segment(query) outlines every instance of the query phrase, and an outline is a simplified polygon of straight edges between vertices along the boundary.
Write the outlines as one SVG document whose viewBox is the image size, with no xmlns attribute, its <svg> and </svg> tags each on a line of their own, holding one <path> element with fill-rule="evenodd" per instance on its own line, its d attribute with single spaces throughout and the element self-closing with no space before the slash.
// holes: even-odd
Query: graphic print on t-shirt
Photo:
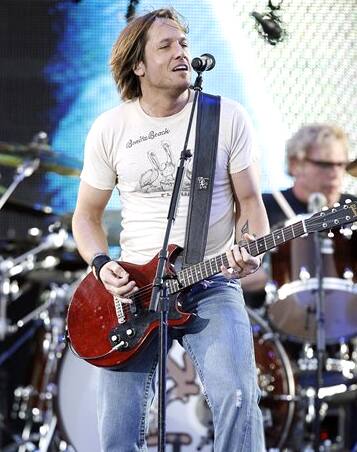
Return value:
<svg viewBox="0 0 357 452">
<path fill-rule="evenodd" d="M 166 141 L 162 141 L 159 148 L 159 152 L 155 152 L 152 150 L 147 151 L 146 156 L 150 168 L 140 175 L 139 180 L 139 185 L 138 190 L 145 193 L 162 192 L 172 192 L 175 179 L 176 169 L 173 158 L 170 144 Z M 182 186 L 182 195 L 189 191 L 191 176 L 191 169 L 187 167 L 185 177 Z"/>
</svg>

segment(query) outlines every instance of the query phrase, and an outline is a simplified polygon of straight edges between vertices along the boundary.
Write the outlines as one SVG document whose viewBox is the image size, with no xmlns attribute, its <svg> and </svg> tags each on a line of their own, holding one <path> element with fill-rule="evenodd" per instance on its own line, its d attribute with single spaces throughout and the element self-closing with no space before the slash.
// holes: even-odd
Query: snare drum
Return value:
<svg viewBox="0 0 357 452">
<path fill-rule="evenodd" d="M 275 300 L 268 305 L 268 316 L 274 327 L 294 341 L 315 343 L 316 334 L 316 304 L 318 293 L 318 280 L 316 276 L 316 261 L 314 235 L 299 237 L 276 248 L 270 253 L 271 263 L 271 278 L 276 287 Z M 322 285 L 325 310 L 325 331 L 327 343 L 337 343 L 341 337 L 351 337 L 357 334 L 357 233 L 344 234 L 336 230 L 334 237 L 330 238 L 325 234 L 321 234 L 321 263 L 323 279 Z"/>
<path fill-rule="evenodd" d="M 295 407 L 295 386 L 292 369 L 288 358 L 280 341 L 265 322 L 257 314 L 248 310 L 253 332 L 259 385 L 262 395 L 260 404 L 263 415 L 267 448 L 280 448 L 284 443 L 291 428 Z M 181 446 L 183 450 L 211 452 L 213 444 L 212 416 L 204 398 L 200 382 L 195 369 L 188 355 L 178 343 L 174 342 L 168 356 L 167 409 L 167 423 L 166 430 L 167 444 Z M 58 379 L 58 398 L 57 409 L 62 438 L 75 448 L 76 452 L 96 452 L 100 450 L 97 430 L 96 409 L 96 389 L 97 373 L 101 370 L 77 358 L 66 349 L 61 362 Z M 153 452 L 157 450 L 157 405 L 154 401 L 150 414 L 148 442 L 149 450 Z"/>
</svg>

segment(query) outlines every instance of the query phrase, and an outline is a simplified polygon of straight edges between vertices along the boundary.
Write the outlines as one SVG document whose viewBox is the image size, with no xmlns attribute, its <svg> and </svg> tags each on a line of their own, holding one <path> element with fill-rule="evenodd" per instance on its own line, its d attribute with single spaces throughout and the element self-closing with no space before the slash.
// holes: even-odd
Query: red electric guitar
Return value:
<svg viewBox="0 0 357 452">
<path fill-rule="evenodd" d="M 116 367 L 127 362 L 152 339 L 159 324 L 159 313 L 149 311 L 150 298 L 159 256 L 155 256 L 150 262 L 144 265 L 138 265 L 122 262 L 120 264 L 136 282 L 139 290 L 130 296 L 131 304 L 121 298 L 113 297 L 95 278 L 91 272 L 84 278 L 75 291 L 69 306 L 67 318 L 67 332 L 71 347 L 77 356 L 98 367 Z M 239 244 L 253 256 L 257 256 L 275 247 L 293 239 L 309 233 L 333 229 L 357 221 L 357 202 L 347 202 L 343 206 L 339 206 L 319 212 L 306 219 L 272 232 L 251 242 Z M 175 245 L 170 245 L 166 274 L 168 278 L 168 290 L 170 298 L 169 320 L 168 324 L 172 327 L 179 327 L 188 322 L 192 314 L 181 311 L 180 295 L 192 285 L 218 273 L 222 264 L 228 267 L 228 261 L 226 253 L 185 268 L 176 272 L 174 266 L 176 260 L 182 249 Z"/>
</svg>

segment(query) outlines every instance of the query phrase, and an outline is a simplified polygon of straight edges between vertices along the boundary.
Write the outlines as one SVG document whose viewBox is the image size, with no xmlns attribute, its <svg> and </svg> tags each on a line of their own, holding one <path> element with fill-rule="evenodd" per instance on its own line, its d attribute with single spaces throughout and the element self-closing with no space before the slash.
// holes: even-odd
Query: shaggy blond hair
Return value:
<svg viewBox="0 0 357 452">
<path fill-rule="evenodd" d="M 293 160 L 303 160 L 308 155 L 310 150 L 316 146 L 327 145 L 335 140 L 340 140 L 344 146 L 346 154 L 346 161 L 347 159 L 347 137 L 344 131 L 340 127 L 333 125 L 321 124 L 312 124 L 301 127 L 286 143 L 286 154 L 288 174 L 291 175 L 291 164 Z"/>
</svg>

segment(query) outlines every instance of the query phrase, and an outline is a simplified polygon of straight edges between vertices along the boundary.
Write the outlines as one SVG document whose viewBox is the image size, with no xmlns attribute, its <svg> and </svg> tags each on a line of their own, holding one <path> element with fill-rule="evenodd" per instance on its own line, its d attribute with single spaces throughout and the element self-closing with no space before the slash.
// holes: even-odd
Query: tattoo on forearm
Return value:
<svg viewBox="0 0 357 452">
<path fill-rule="evenodd" d="M 249 233 L 249 228 L 248 219 L 241 229 L 241 231 L 242 235 L 246 233 Z"/>
</svg>

